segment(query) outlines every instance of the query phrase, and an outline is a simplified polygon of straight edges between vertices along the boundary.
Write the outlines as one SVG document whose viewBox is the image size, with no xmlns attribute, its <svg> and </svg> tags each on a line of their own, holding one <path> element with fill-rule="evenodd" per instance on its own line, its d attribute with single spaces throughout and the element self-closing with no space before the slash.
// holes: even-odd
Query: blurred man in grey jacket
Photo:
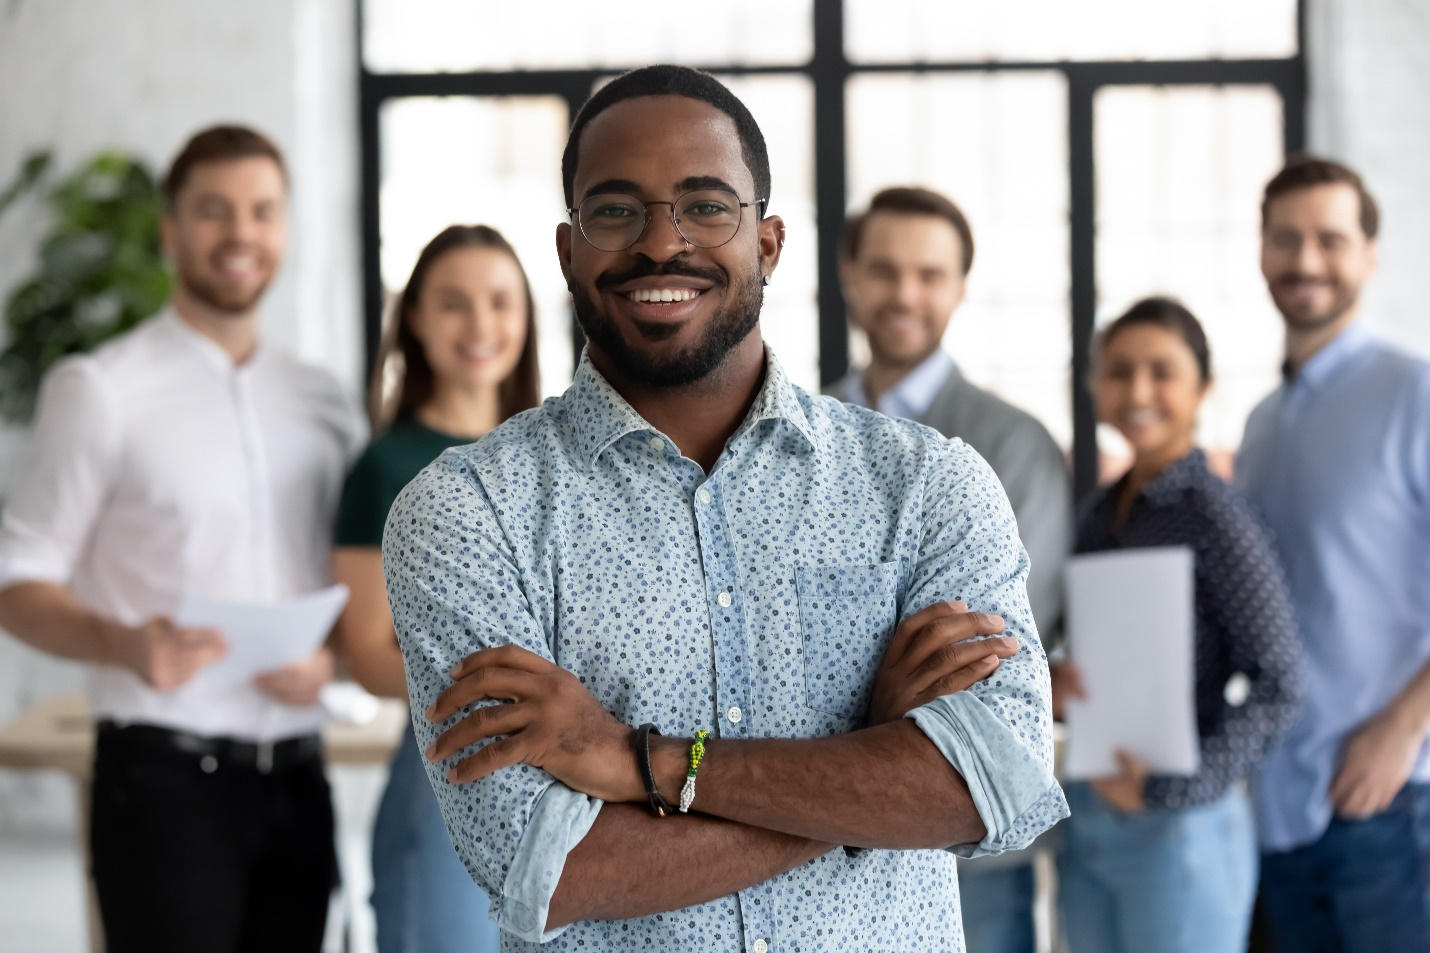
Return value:
<svg viewBox="0 0 1430 953">
<path fill-rule="evenodd" d="M 962 303 L 975 247 L 966 217 L 951 200 L 927 189 L 897 187 L 878 192 L 865 213 L 847 222 L 840 275 L 851 322 L 868 336 L 872 362 L 828 388 L 829 394 L 888 414 L 916 420 L 969 444 L 987 460 L 1003 484 L 1015 514 L 1021 539 L 1031 559 L 1028 598 L 1045 648 L 1051 648 L 1061 626 L 1063 563 L 1071 547 L 1073 524 L 1071 490 L 1063 455 L 1045 428 L 1030 415 L 969 382 L 940 344 L 954 311 Z M 960 866 L 964 924 L 969 949 L 996 953 L 1034 953 L 1032 849 Z"/>
</svg>

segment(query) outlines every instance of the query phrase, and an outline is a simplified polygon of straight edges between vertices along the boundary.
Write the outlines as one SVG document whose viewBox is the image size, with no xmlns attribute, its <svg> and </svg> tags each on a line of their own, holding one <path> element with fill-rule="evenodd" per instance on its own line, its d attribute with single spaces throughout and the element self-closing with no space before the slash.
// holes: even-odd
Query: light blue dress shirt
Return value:
<svg viewBox="0 0 1430 953">
<path fill-rule="evenodd" d="M 1327 793 L 1347 737 L 1390 702 L 1430 658 L 1430 365 L 1381 343 L 1354 326 L 1329 343 L 1252 413 L 1237 463 L 1236 484 L 1260 508 L 1279 543 L 1304 645 L 1307 686 L 1302 715 L 1263 763 L 1255 788 L 1263 847 L 1280 852 L 1316 841 L 1325 831 L 1334 812 Z M 1430 781 L 1430 748 L 1423 746 L 1411 778 Z"/>
<path fill-rule="evenodd" d="M 924 427 L 804 392 L 789 382 L 772 356 L 755 403 L 708 476 L 635 412 L 584 359 L 566 393 L 512 419 L 472 446 L 449 450 L 408 486 L 391 510 L 383 543 L 389 595 L 405 660 L 418 742 L 425 746 L 446 726 L 428 726 L 421 713 L 448 683 L 448 668 L 476 649 L 515 642 L 577 674 L 606 708 L 629 725 L 652 721 L 670 736 L 708 728 L 719 738 L 810 738 L 862 727 L 872 678 L 897 621 L 937 601 L 965 599 L 974 610 L 1001 613 L 1023 649 L 984 682 L 909 713 L 965 779 L 988 833 L 983 842 L 955 849 L 965 857 L 1019 848 L 1066 815 L 1066 801 L 1053 778 L 1048 674 L 1024 594 L 1027 564 L 1004 493 L 987 465 L 967 446 Z M 445 764 L 428 769 L 455 846 L 475 881 L 488 892 L 508 950 L 645 950 L 963 950 L 954 853 L 939 850 L 832 852 L 791 872 L 715 901 L 654 916 L 545 929 L 548 907 L 567 855 L 594 823 L 602 803 L 565 787 L 543 771 L 523 763 L 466 786 L 445 781 Z"/>
<path fill-rule="evenodd" d="M 924 418 L 954 369 L 953 359 L 941 349 L 937 349 L 884 393 L 875 402 L 869 399 L 862 374 L 848 376 L 841 398 L 848 402 L 874 409 L 889 416 L 918 421 Z"/>
</svg>

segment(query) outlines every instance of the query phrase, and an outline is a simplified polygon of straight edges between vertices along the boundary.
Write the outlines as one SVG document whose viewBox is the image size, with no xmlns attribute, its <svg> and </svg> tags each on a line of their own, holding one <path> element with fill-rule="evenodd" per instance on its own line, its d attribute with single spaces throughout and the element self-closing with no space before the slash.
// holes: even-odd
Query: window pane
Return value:
<svg viewBox="0 0 1430 953">
<path fill-rule="evenodd" d="M 1179 0 L 1004 0 L 982 3 L 941 0 L 844 0 L 846 52 L 855 63 L 1030 61 L 1289 57 L 1296 53 L 1296 0 L 1204 0 L 1195 4 Z"/>
<path fill-rule="evenodd" d="M 1239 444 L 1246 417 L 1255 404 L 1276 385 L 1282 346 L 1282 324 L 1273 309 L 1259 271 L 1259 207 L 1262 188 L 1283 162 L 1282 100 L 1270 86 L 1151 87 L 1105 87 L 1095 98 L 1095 132 L 1098 308 L 1100 325 L 1112 320 L 1136 300 L 1155 293 L 1177 296 L 1206 326 L 1216 381 L 1201 411 L 1200 440 L 1224 465 Z M 1113 440 L 1103 449 L 1120 453 L 1119 441 Z"/>
<path fill-rule="evenodd" d="M 445 72 L 587 68 L 627 68 L 658 62 L 682 63 L 693 66 L 802 64 L 812 57 L 812 0 L 718 0 L 674 4 L 660 0 L 550 0 L 540 3 L 475 3 L 470 0 L 364 0 L 364 60 L 373 72 Z"/>
<path fill-rule="evenodd" d="M 976 254 L 963 304 L 954 316 L 943 343 L 969 378 L 1037 416 L 1065 449 L 1071 446 L 1068 208 L 1066 85 L 1061 72 L 941 75 L 882 74 L 854 77 L 847 87 L 850 210 L 861 210 L 877 190 L 892 185 L 921 185 L 949 195 L 964 210 L 974 233 Z"/>
<path fill-rule="evenodd" d="M 391 100 L 382 107 L 380 129 L 382 179 L 379 198 L 382 280 L 390 295 L 403 289 L 421 248 L 442 229 L 453 223 L 492 225 L 512 243 L 529 275 L 537 311 L 542 388 L 544 396 L 561 392 L 570 383 L 572 368 L 569 297 L 557 261 L 554 242 L 555 225 L 565 219 L 560 169 L 568 122 L 566 102 L 556 97 L 479 98 L 475 97 L 413 98 Z"/>
<path fill-rule="evenodd" d="M 817 234 L 816 229 L 813 151 L 813 88 L 804 76 L 724 77 L 720 78 L 747 105 L 765 136 L 770 159 L 772 187 L 770 213 L 782 216 L 787 228 L 787 242 L 772 284 L 765 289 L 765 302 L 760 330 L 792 381 L 807 389 L 818 392 Z"/>
</svg>

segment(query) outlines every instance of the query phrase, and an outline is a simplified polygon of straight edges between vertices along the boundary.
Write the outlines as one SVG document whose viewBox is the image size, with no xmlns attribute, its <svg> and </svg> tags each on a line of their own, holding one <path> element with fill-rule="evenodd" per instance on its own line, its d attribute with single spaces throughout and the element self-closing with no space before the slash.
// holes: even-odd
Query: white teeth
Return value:
<svg viewBox="0 0 1430 953">
<path fill-rule="evenodd" d="M 685 288 L 677 289 L 664 288 L 666 289 L 643 289 L 627 292 L 628 299 L 635 302 L 659 302 L 663 303 L 678 302 L 694 299 L 702 292 L 698 290 Z"/>
</svg>

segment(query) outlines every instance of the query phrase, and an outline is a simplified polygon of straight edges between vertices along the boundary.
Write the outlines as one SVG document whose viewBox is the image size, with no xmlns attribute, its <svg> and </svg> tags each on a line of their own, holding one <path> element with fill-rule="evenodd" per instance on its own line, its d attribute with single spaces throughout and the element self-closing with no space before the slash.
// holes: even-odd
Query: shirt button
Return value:
<svg viewBox="0 0 1430 953">
<path fill-rule="evenodd" d="M 200 767 L 203 772 L 207 774 L 212 774 L 216 772 L 218 768 L 218 760 L 212 755 L 205 755 L 200 762 Z"/>
<path fill-rule="evenodd" d="M 732 706 L 727 712 L 727 717 L 730 722 L 734 724 L 738 724 L 742 720 L 743 716 L 742 710 L 737 706 Z"/>
<path fill-rule="evenodd" d="M 753 948 L 753 953 L 767 953 L 769 946 L 768 942 L 762 938 L 755 941 Z"/>
<path fill-rule="evenodd" d="M 697 500 L 702 504 L 709 504 L 711 500 L 711 494 L 706 489 L 702 488 L 697 491 Z"/>
<path fill-rule="evenodd" d="M 659 453 L 664 450 L 665 444 L 663 440 L 658 437 L 650 438 L 649 447 L 653 452 Z"/>
<path fill-rule="evenodd" d="M 732 602 L 730 593 L 721 591 L 717 597 L 717 603 L 722 607 L 728 608 Z"/>
</svg>

